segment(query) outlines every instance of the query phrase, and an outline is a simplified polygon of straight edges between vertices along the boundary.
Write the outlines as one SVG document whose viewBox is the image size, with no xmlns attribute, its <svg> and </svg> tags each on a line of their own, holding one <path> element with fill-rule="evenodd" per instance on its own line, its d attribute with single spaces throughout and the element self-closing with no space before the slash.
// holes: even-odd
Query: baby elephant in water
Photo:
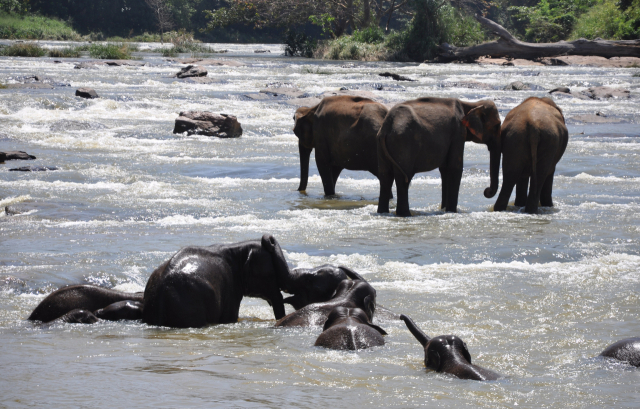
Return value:
<svg viewBox="0 0 640 409">
<path fill-rule="evenodd" d="M 622 361 L 627 362 L 631 365 L 638 367 L 640 367 L 640 337 L 633 337 L 635 338 L 630 338 L 619 341 L 607 347 L 599 356 L 603 356 L 613 358 Z"/>
<path fill-rule="evenodd" d="M 371 323 L 366 313 L 362 310 L 358 308 L 335 307 L 329 315 L 323 329 L 322 333 L 315 342 L 315 346 L 319 346 L 331 349 L 344 350 L 355 350 L 384 345 L 384 340 L 382 335 L 388 335 L 383 329 L 378 326 Z"/>
<path fill-rule="evenodd" d="M 472 364 L 470 354 L 466 345 L 459 337 L 451 335 L 439 336 L 431 339 L 418 328 L 411 318 L 405 315 L 400 315 L 400 317 L 417 340 L 423 345 L 425 354 L 425 366 L 437 372 L 442 372 L 450 374 L 462 379 L 478 380 L 482 381 L 489 380 L 495 380 L 501 377 L 501 375 L 493 371 Z"/>
</svg>

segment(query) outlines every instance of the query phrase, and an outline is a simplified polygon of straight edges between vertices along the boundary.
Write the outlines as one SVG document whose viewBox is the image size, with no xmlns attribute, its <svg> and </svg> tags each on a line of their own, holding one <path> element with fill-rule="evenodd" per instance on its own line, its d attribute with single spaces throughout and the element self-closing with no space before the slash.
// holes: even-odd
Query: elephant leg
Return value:
<svg viewBox="0 0 640 409">
<path fill-rule="evenodd" d="M 408 182 L 406 182 L 404 176 L 400 172 L 396 172 L 395 177 L 396 186 L 397 192 L 397 200 L 396 215 L 404 217 L 410 217 L 411 215 L 409 208 L 408 191 L 411 180 L 413 175 L 410 176 Z"/>
<path fill-rule="evenodd" d="M 339 176 L 342 171 L 344 169 L 336 166 L 332 166 L 332 175 L 333 179 L 334 193 L 335 191 L 335 186 L 339 177 Z"/>
<path fill-rule="evenodd" d="M 554 173 L 551 173 L 546 179 L 542 187 L 540 198 L 540 205 L 547 207 L 553 207 L 552 194 L 552 188 Z"/>
<path fill-rule="evenodd" d="M 535 179 L 532 177 L 529 189 L 529 193 L 526 204 L 525 208 L 525 212 L 529 214 L 537 214 L 539 205 L 542 188 L 545 182 L 547 174 L 545 170 L 538 167 L 537 173 Z"/>
<path fill-rule="evenodd" d="M 390 163 L 386 159 L 381 157 L 379 153 L 378 160 L 378 169 L 377 176 L 379 180 L 380 186 L 379 199 L 377 213 L 390 213 L 389 202 L 392 196 L 392 189 L 394 178 L 394 173 Z"/>
<path fill-rule="evenodd" d="M 318 157 L 318 150 L 316 150 L 316 157 L 317 167 L 320 174 L 324 190 L 326 196 L 330 196 L 335 195 L 335 184 L 333 175 L 332 166 L 325 161 Z"/>
<path fill-rule="evenodd" d="M 524 207 L 526 204 L 527 197 L 529 185 L 529 175 L 524 174 L 517 183 L 516 187 L 516 191 L 515 206 Z"/>
<path fill-rule="evenodd" d="M 516 178 L 511 176 L 507 174 L 503 176 L 503 184 L 498 197 L 494 206 L 494 211 L 502 211 L 506 210 L 510 196 L 516 183 Z"/>
<path fill-rule="evenodd" d="M 446 190 L 447 195 L 446 200 L 446 212 L 457 212 L 457 208 L 459 191 L 463 171 L 461 167 L 460 169 L 448 169 L 446 172 L 447 177 L 446 182 L 446 186 L 443 182 L 443 192 Z"/>
<path fill-rule="evenodd" d="M 444 167 L 440 167 L 439 169 L 441 176 L 442 197 L 441 204 L 441 209 L 445 209 L 447 204 L 447 200 L 448 194 L 447 190 L 448 186 L 447 179 L 447 173 L 445 168 Z"/>
</svg>

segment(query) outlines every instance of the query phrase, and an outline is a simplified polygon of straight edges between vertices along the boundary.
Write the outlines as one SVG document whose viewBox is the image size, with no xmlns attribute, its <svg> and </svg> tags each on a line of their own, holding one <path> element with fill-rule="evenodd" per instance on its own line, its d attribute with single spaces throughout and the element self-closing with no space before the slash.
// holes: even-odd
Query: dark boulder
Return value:
<svg viewBox="0 0 640 409">
<path fill-rule="evenodd" d="M 58 168 L 57 167 L 47 166 L 25 166 L 21 167 L 9 169 L 9 171 L 27 171 L 25 172 L 34 171 L 51 171 L 58 170 Z"/>
<path fill-rule="evenodd" d="M 188 65 L 180 70 L 176 75 L 177 78 L 204 77 L 207 76 L 208 72 L 205 68 L 197 65 Z"/>
<path fill-rule="evenodd" d="M 92 99 L 99 98 L 99 97 L 95 90 L 91 88 L 88 88 L 84 87 L 86 88 L 81 88 L 77 89 L 75 95 L 84 98 L 88 99 Z"/>
<path fill-rule="evenodd" d="M 417 81 L 410 78 L 402 76 L 398 74 L 387 72 L 383 72 L 385 73 L 380 73 L 379 76 L 387 77 L 391 77 L 393 79 L 397 81 Z"/>
<path fill-rule="evenodd" d="M 570 89 L 566 87 L 559 87 L 554 89 L 548 92 L 551 93 L 549 94 L 557 92 L 562 93 L 567 93 L 567 94 L 571 93 Z"/>
<path fill-rule="evenodd" d="M 618 88 L 614 88 L 602 86 L 590 88 L 582 93 L 584 94 L 592 99 L 603 100 L 601 99 L 616 98 L 630 98 L 630 91 Z"/>
<path fill-rule="evenodd" d="M 32 155 L 27 154 L 26 152 L 20 151 L 8 151 L 6 152 L 2 152 L 6 155 L 5 160 L 32 160 L 36 159 L 36 157 Z"/>
<path fill-rule="evenodd" d="M 0 152 L 0 162 L 5 162 L 6 158 L 6 153 L 2 152 Z"/>
<path fill-rule="evenodd" d="M 185 112 L 180 112 L 179 117 L 176 119 L 173 133 L 182 133 L 187 132 L 188 135 L 196 134 L 201 135 L 214 136 L 224 138 L 234 138 L 242 136 L 242 127 L 235 116 L 224 114 L 217 114 L 205 111 L 187 111 Z"/>
</svg>

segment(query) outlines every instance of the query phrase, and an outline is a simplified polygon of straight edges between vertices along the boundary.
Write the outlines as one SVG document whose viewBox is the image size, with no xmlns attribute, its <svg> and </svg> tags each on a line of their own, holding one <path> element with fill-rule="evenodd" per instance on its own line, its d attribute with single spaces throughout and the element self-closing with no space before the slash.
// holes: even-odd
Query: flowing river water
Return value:
<svg viewBox="0 0 640 409">
<path fill-rule="evenodd" d="M 321 61 L 283 57 L 280 45 L 215 45 L 230 51 L 218 57 L 247 63 L 243 67 L 208 66 L 209 76 L 224 81 L 214 84 L 191 84 L 170 77 L 181 68 L 155 53 L 138 53 L 147 66 L 74 69 L 74 59 L 55 64 L 51 58 L 0 58 L 0 82 L 10 83 L 20 76 L 41 75 L 70 87 L 0 90 L 0 151 L 23 150 L 38 157 L 34 162 L 11 161 L 0 165 L 0 205 L 22 213 L 14 216 L 0 212 L 0 406 L 190 407 L 194 406 L 300 408 L 333 407 L 564 407 L 568 408 L 633 407 L 640 405 L 640 370 L 596 357 L 609 343 L 640 334 L 640 78 L 631 76 L 639 69 L 571 67 L 525 67 Z M 299 171 L 297 139 L 292 132 L 294 107 L 282 99 L 253 100 L 244 96 L 275 82 L 291 83 L 311 95 L 346 87 L 369 91 L 387 105 L 423 96 L 494 99 L 502 118 L 525 98 L 559 86 L 580 90 L 601 84 L 631 89 L 631 99 L 587 100 L 554 96 L 566 115 L 571 139 L 554 179 L 554 208 L 542 208 L 539 215 L 528 215 L 511 206 L 507 212 L 495 213 L 482 192 L 489 184 L 489 155 L 486 147 L 467 142 L 458 214 L 440 213 L 440 173 L 418 174 L 409 190 L 412 219 L 377 214 L 378 180 L 368 173 L 344 171 L 336 186 L 337 198 L 325 199 L 313 156 L 307 193 L 298 193 Z M 456 334 L 467 342 L 474 363 L 505 374 L 505 379 L 489 382 L 467 381 L 425 370 L 423 349 L 400 321 L 377 321 L 388 333 L 385 346 L 356 352 L 329 351 L 313 346 L 321 328 L 274 329 L 273 310 L 263 300 L 244 298 L 238 323 L 197 329 L 156 328 L 136 322 L 101 322 L 93 325 L 59 324 L 45 327 L 26 320 L 33 308 L 49 293 L 65 284 L 88 283 L 129 291 L 142 291 L 152 270 L 183 246 L 233 242 L 274 234 L 292 268 L 341 263 L 362 273 L 377 290 L 378 304 L 411 316 L 428 335 Z M 178 112 L 193 109 L 236 114 L 245 132 L 239 140 L 171 134 Z M 10 168 L 26 165 L 55 166 L 60 170 L 45 172 L 9 172 Z M 76 87 L 94 87 L 102 98 L 88 101 L 74 96 Z M 516 80 L 538 85 L 534 91 L 506 91 L 501 88 Z M 402 84 L 376 75 L 388 70 L 418 80 Z M 581 122 L 576 116 L 602 112 L 609 123 Z M 253 54 L 256 48 L 272 50 L 266 54 Z"/>
</svg>

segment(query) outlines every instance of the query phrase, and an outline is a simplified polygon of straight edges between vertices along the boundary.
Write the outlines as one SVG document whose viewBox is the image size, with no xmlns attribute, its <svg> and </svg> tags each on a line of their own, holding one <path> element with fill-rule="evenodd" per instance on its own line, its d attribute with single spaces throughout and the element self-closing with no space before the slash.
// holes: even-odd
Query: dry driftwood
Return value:
<svg viewBox="0 0 640 409">
<path fill-rule="evenodd" d="M 482 56 L 505 57 L 528 59 L 565 55 L 599 56 L 608 58 L 625 56 L 640 57 L 640 40 L 628 40 L 610 41 L 598 39 L 594 40 L 579 39 L 572 41 L 562 41 L 554 43 L 529 43 L 521 41 L 516 38 L 503 27 L 493 21 L 475 14 L 476 19 L 490 31 L 500 37 L 497 41 L 482 44 L 468 47 L 456 47 L 445 43 L 440 46 L 440 59 L 447 61 L 456 60 L 474 60 Z"/>
</svg>

